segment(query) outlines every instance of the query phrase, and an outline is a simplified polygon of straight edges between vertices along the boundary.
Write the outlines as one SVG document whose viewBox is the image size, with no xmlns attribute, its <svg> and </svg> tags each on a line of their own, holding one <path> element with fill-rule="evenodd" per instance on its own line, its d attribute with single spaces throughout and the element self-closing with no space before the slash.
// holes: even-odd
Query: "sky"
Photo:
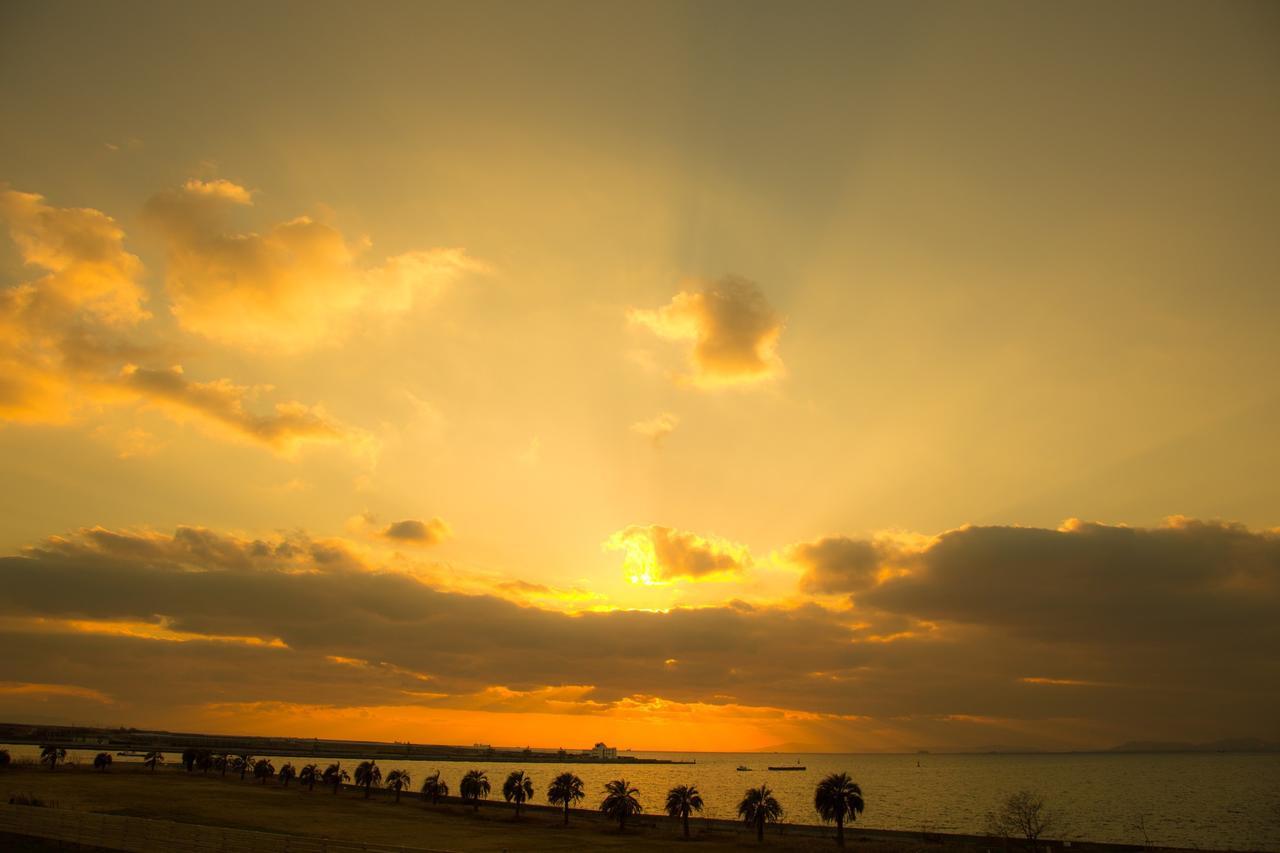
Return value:
<svg viewBox="0 0 1280 853">
<path fill-rule="evenodd" d="M 0 634 L 0 719 L 264 734 L 574 748 L 895 750 L 1018 747 L 1088 750 L 1136 739 L 1280 738 L 1280 239 L 1280 11 L 1271 3 L 276 3 L 18 3 L 0 7 Z"/>
</svg>

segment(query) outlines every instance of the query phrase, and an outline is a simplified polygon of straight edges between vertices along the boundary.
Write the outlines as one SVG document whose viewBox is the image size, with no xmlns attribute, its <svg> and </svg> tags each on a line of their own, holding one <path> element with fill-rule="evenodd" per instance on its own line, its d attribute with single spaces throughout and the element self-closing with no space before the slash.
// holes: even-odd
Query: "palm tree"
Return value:
<svg viewBox="0 0 1280 853">
<path fill-rule="evenodd" d="M 360 762 L 355 772 L 355 783 L 365 788 L 365 799 L 369 797 L 372 787 L 381 786 L 382 776 L 381 771 L 376 764 L 376 760 Z"/>
<path fill-rule="evenodd" d="M 66 756 L 66 750 L 52 745 L 46 745 L 41 748 L 41 755 L 40 759 L 41 763 L 49 763 L 51 771 L 55 771 L 58 763 L 65 760 Z"/>
<path fill-rule="evenodd" d="M 281 767 L 278 777 L 284 787 L 288 787 L 290 781 L 297 776 L 297 772 L 291 763 L 287 763 Z"/>
<path fill-rule="evenodd" d="M 147 752 L 144 758 L 144 765 L 149 767 L 153 773 L 159 764 L 164 763 L 164 757 L 162 752 L 156 751 Z"/>
<path fill-rule="evenodd" d="M 738 806 L 738 813 L 745 823 L 752 824 L 756 827 L 757 841 L 762 843 L 763 839 L 764 826 L 766 822 L 777 822 L 782 818 L 783 810 L 779 802 L 773 797 L 771 789 L 765 783 L 758 788 L 751 788 L 746 791 L 742 800 Z"/>
<path fill-rule="evenodd" d="M 472 769 L 465 774 L 460 783 L 460 794 L 464 800 L 469 799 L 473 801 L 473 810 L 477 811 L 480 798 L 487 798 L 492 788 L 484 770 Z"/>
<path fill-rule="evenodd" d="M 670 817 L 681 817 L 683 825 L 683 834 L 686 839 L 690 837 L 689 828 L 689 816 L 691 812 L 699 812 L 703 810 L 704 804 L 696 785 L 678 785 L 668 792 L 665 808 Z"/>
<path fill-rule="evenodd" d="M 109 768 L 113 761 L 111 754 L 107 752 L 100 752 L 94 757 L 93 766 L 96 770 L 105 771 Z"/>
<path fill-rule="evenodd" d="M 400 800 L 401 791 L 406 788 L 411 784 L 411 777 L 409 771 L 401 769 L 394 769 L 387 774 L 386 781 L 387 787 L 391 789 L 395 792 L 395 802 L 398 804 Z"/>
<path fill-rule="evenodd" d="M 564 825 L 568 826 L 569 818 L 569 811 L 571 804 L 581 800 L 585 797 L 582 780 L 574 774 L 569 772 L 564 772 L 557 776 L 550 785 L 547 793 L 548 801 L 553 804 L 562 804 L 564 809 Z"/>
<path fill-rule="evenodd" d="M 246 754 L 242 754 L 235 757 L 232 762 L 232 769 L 239 771 L 241 780 L 243 781 L 247 771 L 254 766 L 254 760 L 251 755 Z"/>
<path fill-rule="evenodd" d="M 265 758 L 261 758 L 254 762 L 253 767 L 254 776 L 260 780 L 261 784 L 265 785 L 267 780 L 275 775 L 275 768 L 269 759 Z"/>
<path fill-rule="evenodd" d="M 0 749 L 0 767 L 7 767 L 11 762 L 11 755 L 7 749 Z"/>
<path fill-rule="evenodd" d="M 440 772 L 437 771 L 426 777 L 424 781 L 421 790 L 424 799 L 429 797 L 432 804 L 435 805 L 440 797 L 448 796 L 449 792 L 449 786 L 440 777 Z"/>
<path fill-rule="evenodd" d="M 298 776 L 300 785 L 305 784 L 308 786 L 308 791 L 312 791 L 316 782 L 319 778 L 321 774 L 316 764 L 311 763 L 304 766 L 301 770 Z"/>
<path fill-rule="evenodd" d="M 864 811 L 864 803 L 860 786 L 852 780 L 847 773 L 832 773 L 821 780 L 815 790 L 814 807 L 824 822 L 835 822 L 837 831 L 837 845 L 844 847 L 843 827 L 846 820 L 853 821 Z"/>
<path fill-rule="evenodd" d="M 322 777 L 324 783 L 329 784 L 333 786 L 333 794 L 337 794 L 341 785 L 350 780 L 350 776 L 345 770 L 340 767 L 340 763 L 333 763 L 326 768 Z"/>
<path fill-rule="evenodd" d="M 515 819 L 519 820 L 521 805 L 534 797 L 534 787 L 531 779 L 525 771 L 519 770 L 510 773 L 504 783 L 502 791 L 505 800 L 515 803 Z"/>
<path fill-rule="evenodd" d="M 600 805 L 601 811 L 610 818 L 618 821 L 620 832 L 625 831 L 625 822 L 630 815 L 643 813 L 643 809 L 637 798 L 639 790 L 633 787 L 624 779 L 620 779 L 606 783 L 604 790 L 606 794 Z"/>
</svg>

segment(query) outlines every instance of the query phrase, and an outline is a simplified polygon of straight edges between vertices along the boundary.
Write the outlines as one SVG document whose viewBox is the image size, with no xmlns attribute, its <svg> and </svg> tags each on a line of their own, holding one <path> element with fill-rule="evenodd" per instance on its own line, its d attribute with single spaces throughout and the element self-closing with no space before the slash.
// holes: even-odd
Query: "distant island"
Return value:
<svg viewBox="0 0 1280 853">
<path fill-rule="evenodd" d="M 1280 752 L 1280 742 L 1267 741 L 1256 738 L 1231 738 L 1202 743 L 1147 741 L 1130 741 L 1111 748 L 1107 752 L 1174 752 L 1178 753 L 1191 752 L 1203 753 L 1218 752 L 1260 752 L 1265 753 Z"/>
</svg>

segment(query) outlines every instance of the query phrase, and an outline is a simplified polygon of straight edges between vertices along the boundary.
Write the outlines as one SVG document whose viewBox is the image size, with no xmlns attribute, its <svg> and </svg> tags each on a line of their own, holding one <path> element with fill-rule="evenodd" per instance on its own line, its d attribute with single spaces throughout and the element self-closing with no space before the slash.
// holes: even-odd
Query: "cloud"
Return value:
<svg viewBox="0 0 1280 853">
<path fill-rule="evenodd" d="M 655 448 L 660 447 L 664 438 L 675 430 L 679 423 L 679 417 L 669 412 L 664 412 L 650 419 L 633 423 L 630 428 L 631 431 L 648 439 Z"/>
<path fill-rule="evenodd" d="M 730 276 L 713 282 L 702 283 L 698 289 L 678 292 L 667 305 L 651 310 L 631 308 L 627 311 L 629 320 L 667 339 L 693 342 L 689 357 L 692 373 L 688 378 L 699 386 L 709 387 L 758 383 L 781 375 L 783 367 L 776 351 L 784 322 L 768 304 L 758 286 L 746 279 Z"/>
<path fill-rule="evenodd" d="M 1276 533 L 1224 524 L 1179 520 L 1155 529 L 1072 524 L 1059 530 L 972 527 L 944 533 L 869 586 L 858 576 L 855 606 L 726 604 L 657 612 L 616 610 L 567 613 L 505 598 L 442 590 L 415 574 L 382 566 L 343 542 L 296 533 L 252 538 L 190 526 L 168 533 L 91 528 L 48 539 L 0 562 L 0 642 L 7 651 L 5 677 L 10 683 L 74 685 L 112 696 L 123 720 L 181 718 L 193 695 L 208 703 L 297 703 L 299 696 L 321 696 L 324 705 L 568 714 L 622 715 L 634 726 L 672 709 L 706 723 L 727 708 L 772 709 L 795 726 L 784 738 L 840 748 L 980 747 L 994 743 L 1093 749 L 1136 737 L 1201 740 L 1246 734 L 1275 739 L 1280 718 L 1280 645 L 1274 620 L 1280 571 Z M 1073 587 L 1055 610 L 1037 584 Z M 21 716 L 23 697 L 0 697 L 0 710 Z"/>
<path fill-rule="evenodd" d="M 255 389 L 234 384 L 224 379 L 207 382 L 196 382 L 186 378 L 181 366 L 158 370 L 126 365 L 120 378 L 124 386 L 139 393 L 149 401 L 169 407 L 172 411 L 193 413 L 236 434 L 289 454 L 302 443 L 349 441 L 359 444 L 371 441 L 369 437 L 336 422 L 320 407 L 307 405 L 293 401 L 277 403 L 270 414 L 253 414 L 246 409 L 245 403 L 255 393 Z"/>
<path fill-rule="evenodd" d="M 84 404 L 94 369 L 117 353 L 137 351 L 119 338 L 122 333 L 150 316 L 145 307 L 146 294 L 139 281 L 143 268 L 138 258 L 124 249 L 122 228 L 109 216 L 88 208 L 56 208 L 45 203 L 42 196 L 0 187 L 0 214 L 25 266 L 41 269 L 43 274 L 0 290 L 0 419 L 30 422 L 64 422 Z"/>
<path fill-rule="evenodd" d="M 841 536 L 834 536 L 792 546 L 786 552 L 787 559 L 804 569 L 799 585 L 803 591 L 820 594 L 856 593 L 874 586 L 886 577 L 920 546 L 914 543 L 909 544 L 894 536 L 882 536 L 871 539 L 858 539 Z"/>
<path fill-rule="evenodd" d="M 448 524 L 441 519 L 437 517 L 425 522 L 417 519 L 408 519 L 389 524 L 380 534 L 385 538 L 402 542 L 409 542 L 426 545 L 438 544 L 451 536 L 452 532 Z"/>
<path fill-rule="evenodd" d="M 625 551 L 624 570 L 633 583 L 656 584 L 681 579 L 700 580 L 741 573 L 751 562 L 750 552 L 745 546 L 715 537 L 703 537 L 696 534 L 657 525 L 633 525 L 613 533 L 604 544 L 605 549 Z"/>
<path fill-rule="evenodd" d="M 398 313 L 435 296 L 464 274 L 487 271 L 487 267 L 457 247 L 415 250 L 386 259 L 381 265 L 367 265 L 360 260 L 369 245 L 367 239 L 350 239 L 334 227 L 304 215 L 271 225 L 261 232 L 238 231 L 228 221 L 233 210 L 253 206 L 252 192 L 225 179 L 206 181 L 192 179 L 179 188 L 156 194 L 147 203 L 143 217 L 163 235 L 169 245 L 165 281 L 173 312 L 183 328 L 210 339 L 255 350 L 299 351 L 343 340 L 360 318 L 380 313 Z"/>
<path fill-rule="evenodd" d="M 225 378 L 202 382 L 187 379 L 181 367 L 153 368 L 137 365 L 163 357 L 170 347 L 147 342 L 141 326 L 149 318 L 140 260 L 123 248 L 124 232 L 112 218 L 89 208 L 52 208 L 38 195 L 1 188 L 0 212 L 25 264 L 46 270 L 46 274 L 0 290 L 0 419 L 38 423 L 67 422 L 88 407 L 141 401 L 156 405 L 175 418 L 196 415 L 225 434 L 248 439 L 288 455 L 305 442 L 342 442 L 365 457 L 376 451 L 376 445 L 368 434 L 339 423 L 320 408 L 293 401 L 277 402 L 270 414 L 253 414 L 245 403 L 266 390 L 238 385 Z M 194 197 L 215 202 L 248 203 L 249 193 L 231 182 L 190 180 L 183 190 Z M 141 456 L 152 446 L 146 432 L 136 431 L 120 440 L 120 457 Z"/>
</svg>

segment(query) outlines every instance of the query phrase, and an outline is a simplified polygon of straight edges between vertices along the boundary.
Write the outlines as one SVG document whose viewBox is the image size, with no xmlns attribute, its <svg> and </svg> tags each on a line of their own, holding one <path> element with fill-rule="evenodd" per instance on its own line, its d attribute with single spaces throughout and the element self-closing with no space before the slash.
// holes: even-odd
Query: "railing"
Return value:
<svg viewBox="0 0 1280 853">
<path fill-rule="evenodd" d="M 196 853 L 386 853 L 449 853 L 426 848 L 367 843 L 189 824 L 160 820 L 76 811 L 67 809 L 0 804 L 0 833 L 33 837 L 131 853 L 170 853 L 175 850 Z"/>
</svg>

